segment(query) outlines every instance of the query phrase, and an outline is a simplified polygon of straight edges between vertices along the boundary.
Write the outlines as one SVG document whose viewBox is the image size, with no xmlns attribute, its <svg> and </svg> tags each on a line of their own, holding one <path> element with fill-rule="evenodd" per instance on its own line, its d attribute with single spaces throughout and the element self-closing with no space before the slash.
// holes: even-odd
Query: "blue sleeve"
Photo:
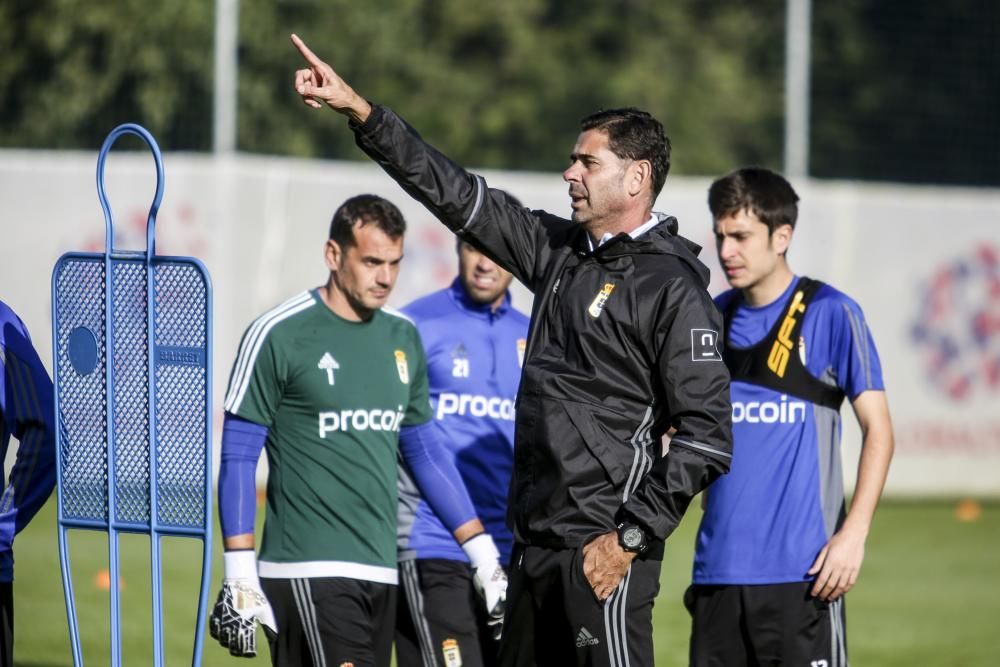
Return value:
<svg viewBox="0 0 1000 667">
<path fill-rule="evenodd" d="M 18 439 L 19 445 L 8 485 L 0 498 L 0 552 L 10 551 L 15 534 L 22 530 L 47 500 L 55 484 L 55 430 L 53 386 L 22 322 L 1 303 L 2 310 L 0 341 L 0 423 L 4 431 L 2 439 L 4 453 L 10 434 Z"/>
<path fill-rule="evenodd" d="M 224 538 L 254 532 L 256 501 L 256 480 L 255 476 L 258 459 L 266 441 L 268 433 L 267 427 L 243 419 L 227 412 L 224 418 L 218 491 L 218 499 L 220 522 Z"/>
<path fill-rule="evenodd" d="M 401 455 L 409 468 L 422 496 L 447 529 L 452 532 L 467 521 L 476 518 L 476 514 L 460 474 L 440 443 L 433 422 L 427 422 L 419 425 L 403 427 L 400 432 L 399 445 Z"/>
<path fill-rule="evenodd" d="M 833 371 L 837 384 L 851 401 L 866 390 L 884 390 L 880 360 L 872 336 L 859 305 L 845 295 L 837 292 L 836 297 L 824 300 L 820 320 L 816 323 L 817 333 L 827 332 L 829 337 L 827 343 L 829 347 L 825 354 L 821 354 L 816 358 Z M 810 371 L 820 376 L 824 369 L 810 365 Z M 818 336 L 817 341 L 822 345 L 822 336 Z"/>
</svg>

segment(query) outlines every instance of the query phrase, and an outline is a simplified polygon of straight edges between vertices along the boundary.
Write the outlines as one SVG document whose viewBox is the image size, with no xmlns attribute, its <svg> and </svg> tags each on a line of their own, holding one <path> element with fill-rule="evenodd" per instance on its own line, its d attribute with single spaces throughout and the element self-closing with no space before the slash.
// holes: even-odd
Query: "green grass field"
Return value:
<svg viewBox="0 0 1000 667">
<path fill-rule="evenodd" d="M 857 666 L 892 667 L 967 667 L 1000 665 L 1000 502 L 986 503 L 977 522 L 957 522 L 953 502 L 885 502 L 878 513 L 860 582 L 848 598 L 848 637 L 852 663 Z M 26 667 L 50 667 L 72 665 L 58 562 L 54 500 L 15 541 L 16 569 L 16 664 Z M 663 666 L 686 665 L 688 617 L 679 600 L 689 579 L 693 534 L 700 514 L 694 508 L 668 545 L 659 598 L 654 613 L 657 665 Z M 190 664 L 200 560 L 199 541 L 167 540 L 164 544 L 164 590 L 165 646 L 168 666 Z M 94 583 L 99 571 L 107 567 L 107 542 L 103 534 L 72 531 L 70 542 L 85 664 L 109 664 L 108 594 Z M 152 655 L 150 626 L 148 538 L 128 535 L 122 539 L 123 592 L 123 664 L 132 665 L 150 664 Z M 203 664 L 213 666 L 267 664 L 266 647 L 256 663 L 232 658 L 207 636 Z M 220 551 L 216 546 L 211 601 L 221 576 Z"/>
</svg>

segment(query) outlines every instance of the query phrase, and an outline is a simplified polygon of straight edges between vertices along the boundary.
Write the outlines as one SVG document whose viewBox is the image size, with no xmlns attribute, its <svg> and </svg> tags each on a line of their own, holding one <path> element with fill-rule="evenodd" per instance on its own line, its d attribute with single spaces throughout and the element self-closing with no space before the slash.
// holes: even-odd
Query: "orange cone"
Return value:
<svg viewBox="0 0 1000 667">
<path fill-rule="evenodd" d="M 964 499 L 955 506 L 955 518 L 959 521 L 969 523 L 974 522 L 980 519 L 982 515 L 982 507 L 980 503 L 973 499 Z"/>
<path fill-rule="evenodd" d="M 98 589 L 104 591 L 109 591 L 111 586 L 110 579 L 110 573 L 108 569 L 100 569 L 94 577 L 93 582 Z M 122 577 L 119 577 L 119 590 L 124 590 L 125 586 L 125 583 Z"/>
</svg>

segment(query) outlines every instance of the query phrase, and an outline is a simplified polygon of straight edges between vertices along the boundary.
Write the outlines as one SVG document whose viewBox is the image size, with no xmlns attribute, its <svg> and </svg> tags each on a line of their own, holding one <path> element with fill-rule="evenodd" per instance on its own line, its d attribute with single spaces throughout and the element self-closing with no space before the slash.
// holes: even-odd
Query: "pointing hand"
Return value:
<svg viewBox="0 0 1000 667">
<path fill-rule="evenodd" d="M 356 122 L 363 123 L 371 112 L 371 106 L 364 98 L 360 96 L 335 72 L 331 66 L 322 60 L 296 35 L 292 33 L 291 40 L 306 62 L 307 68 L 296 70 L 295 81 L 295 88 L 305 104 L 313 108 L 321 108 L 324 103 L 336 111 L 353 118 Z"/>
</svg>

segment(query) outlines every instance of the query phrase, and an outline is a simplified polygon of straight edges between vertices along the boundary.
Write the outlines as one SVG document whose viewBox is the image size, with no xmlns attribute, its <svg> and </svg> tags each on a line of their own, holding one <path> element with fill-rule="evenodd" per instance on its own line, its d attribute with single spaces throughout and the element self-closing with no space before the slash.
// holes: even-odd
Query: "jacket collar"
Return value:
<svg viewBox="0 0 1000 667">
<path fill-rule="evenodd" d="M 662 241 L 669 239 L 679 239 L 687 243 L 687 239 L 678 236 L 678 224 L 676 218 L 659 212 L 653 212 L 651 219 L 630 233 L 622 232 L 616 235 L 602 239 L 602 243 L 595 250 L 591 237 L 581 228 L 576 229 L 578 234 L 574 242 L 574 248 L 580 255 L 606 256 L 610 257 L 638 252 L 665 252 Z M 690 244 L 696 248 L 695 254 L 700 251 L 700 247 Z"/>
<path fill-rule="evenodd" d="M 709 280 L 709 272 L 707 267 L 697 259 L 701 246 L 678 234 L 678 223 L 674 217 L 655 212 L 658 223 L 635 239 L 627 233 L 619 233 L 592 252 L 589 248 L 590 238 L 583 229 L 578 227 L 572 242 L 573 249 L 579 258 L 590 257 L 601 263 L 614 261 L 621 258 L 643 255 L 668 255 L 673 256 L 693 270 L 703 286 L 707 287 Z"/>
<path fill-rule="evenodd" d="M 661 220 L 656 216 L 659 214 L 652 214 L 646 222 L 629 232 L 623 232 L 620 234 L 626 234 L 633 239 L 637 239 L 658 224 Z M 596 246 L 599 247 L 616 237 L 610 233 L 605 233 Z M 590 252 L 594 252 L 596 248 L 591 237 L 587 233 L 586 237 L 589 245 Z"/>
</svg>

